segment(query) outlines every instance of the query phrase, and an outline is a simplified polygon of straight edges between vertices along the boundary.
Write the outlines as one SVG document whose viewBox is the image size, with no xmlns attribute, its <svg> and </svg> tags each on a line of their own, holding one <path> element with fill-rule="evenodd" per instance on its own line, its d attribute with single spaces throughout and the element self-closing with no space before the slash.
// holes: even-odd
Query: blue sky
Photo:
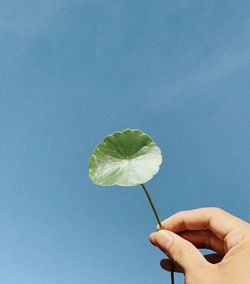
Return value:
<svg viewBox="0 0 250 284">
<path fill-rule="evenodd" d="M 162 219 L 180 210 L 208 206 L 219 206 L 249 221 L 250 217 L 249 205 L 250 117 L 249 73 L 250 69 L 250 1 L 180 1 L 82 1 L 74 0 L 16 1 L 0 1 L 0 130 L 0 181 L 0 283 L 18 284 L 143 283 L 167 283 L 169 276 L 158 267 L 162 254 L 149 244 L 147 235 L 155 229 L 156 222 L 141 188 L 98 188 L 88 179 L 87 164 L 93 148 L 109 133 L 127 128 L 138 128 L 151 135 L 162 150 L 164 159 L 160 172 L 148 185 Z M 177 277 L 177 283 L 183 283 L 182 277 Z"/>
</svg>

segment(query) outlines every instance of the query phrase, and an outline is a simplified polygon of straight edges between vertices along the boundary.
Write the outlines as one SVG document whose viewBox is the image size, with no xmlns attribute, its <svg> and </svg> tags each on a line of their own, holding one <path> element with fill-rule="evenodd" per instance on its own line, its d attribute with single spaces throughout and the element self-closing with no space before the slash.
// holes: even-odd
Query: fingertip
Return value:
<svg viewBox="0 0 250 284">
<path fill-rule="evenodd" d="M 160 264 L 161 268 L 169 272 L 173 271 L 178 273 L 182 273 L 184 272 L 182 268 L 178 265 L 175 262 L 175 264 L 169 259 L 162 259 L 160 262 Z"/>
<path fill-rule="evenodd" d="M 160 265 L 162 269 L 167 270 L 168 266 L 168 260 L 167 259 L 163 259 L 160 261 Z"/>
<path fill-rule="evenodd" d="M 149 235 L 149 239 L 152 244 L 155 244 L 156 241 L 155 240 L 156 232 L 154 232 Z"/>
<path fill-rule="evenodd" d="M 164 230 L 160 230 L 162 231 L 159 231 L 155 237 L 155 241 L 159 247 L 165 250 L 166 251 L 168 251 L 169 248 L 172 244 L 174 240 L 174 238 L 172 234 L 168 231 Z"/>
<path fill-rule="evenodd" d="M 162 259 L 160 262 L 160 264 L 161 268 L 167 271 L 174 271 L 174 265 L 170 259 Z"/>
</svg>

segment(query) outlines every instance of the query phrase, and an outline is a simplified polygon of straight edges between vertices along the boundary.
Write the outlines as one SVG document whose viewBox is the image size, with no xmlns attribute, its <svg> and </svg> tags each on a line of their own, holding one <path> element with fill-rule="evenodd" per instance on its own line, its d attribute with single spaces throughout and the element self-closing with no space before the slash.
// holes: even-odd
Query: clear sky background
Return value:
<svg viewBox="0 0 250 284">
<path fill-rule="evenodd" d="M 169 276 L 158 266 L 163 254 L 148 243 L 148 235 L 155 230 L 156 223 L 150 207 L 140 187 L 128 188 L 103 188 L 95 186 L 88 178 L 87 163 L 94 147 L 109 133 L 127 128 L 138 128 L 151 135 L 162 150 L 164 159 L 161 169 L 148 186 L 162 219 L 180 210 L 208 206 L 219 206 L 249 221 L 250 217 L 250 131 L 250 1 L 209 1 L 182 0 L 168 1 L 141 1 L 83 0 L 5 1 L 0 2 L 0 246 L 0 284 L 100 284 L 170 283 Z M 183 283 L 183 278 L 177 277 L 176 284 Z"/>
</svg>

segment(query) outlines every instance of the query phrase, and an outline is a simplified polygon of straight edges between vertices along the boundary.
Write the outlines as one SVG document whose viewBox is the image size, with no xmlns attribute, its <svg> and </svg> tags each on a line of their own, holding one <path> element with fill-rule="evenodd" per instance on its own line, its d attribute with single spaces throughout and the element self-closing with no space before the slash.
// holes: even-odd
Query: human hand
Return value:
<svg viewBox="0 0 250 284">
<path fill-rule="evenodd" d="M 218 208 L 201 208 L 188 211 L 182 211 L 177 213 L 163 221 L 162 225 L 164 229 L 150 235 L 150 240 L 152 244 L 158 247 L 174 261 L 174 271 L 185 273 L 185 284 L 233 284 L 237 283 L 244 284 L 250 284 L 250 224 Z M 214 250 L 216 253 L 209 257 L 205 258 L 197 248 L 206 248 Z M 166 270 L 171 271 L 171 263 L 168 259 L 161 260 L 161 266 Z"/>
</svg>

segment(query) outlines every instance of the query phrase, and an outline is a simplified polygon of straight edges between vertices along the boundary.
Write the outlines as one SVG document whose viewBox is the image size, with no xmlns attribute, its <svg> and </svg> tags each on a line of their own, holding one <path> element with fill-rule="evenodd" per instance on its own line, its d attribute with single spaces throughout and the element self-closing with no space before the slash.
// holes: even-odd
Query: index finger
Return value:
<svg viewBox="0 0 250 284">
<path fill-rule="evenodd" d="M 162 223 L 163 228 L 174 232 L 178 233 L 189 230 L 209 230 L 213 232 L 217 237 L 223 240 L 230 231 L 236 229 L 240 226 L 248 224 L 242 220 L 219 208 L 200 208 L 198 209 L 178 212 L 165 220 Z"/>
</svg>

